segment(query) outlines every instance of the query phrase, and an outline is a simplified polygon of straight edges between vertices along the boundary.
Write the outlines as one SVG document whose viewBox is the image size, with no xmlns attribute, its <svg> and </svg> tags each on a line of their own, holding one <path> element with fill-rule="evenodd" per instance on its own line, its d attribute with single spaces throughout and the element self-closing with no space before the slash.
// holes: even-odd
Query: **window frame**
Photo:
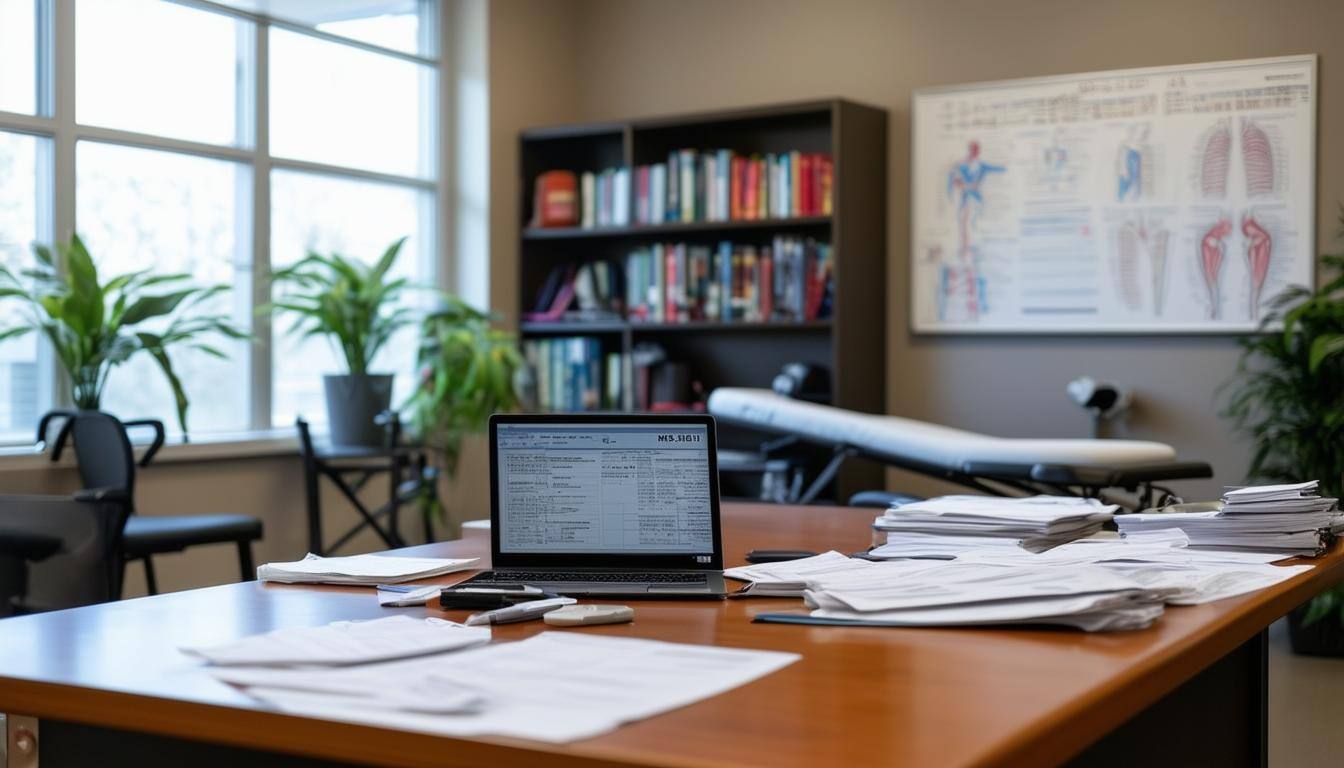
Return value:
<svg viewBox="0 0 1344 768">
<path fill-rule="evenodd" d="M 451 87 L 443 66 L 446 40 L 440 20 L 443 5 L 433 0 L 419 0 L 421 48 L 436 55 L 420 55 L 322 31 L 308 25 L 207 0 L 159 0 L 203 12 L 218 14 L 252 24 L 250 38 L 239 47 L 241 74 L 237 111 L 239 146 L 220 145 L 77 123 L 76 116 L 76 0 L 32 0 L 36 7 L 37 94 L 35 115 L 0 111 L 0 130 L 49 138 L 48 195 L 38 201 L 38 238 L 65 241 L 76 231 L 76 145 L 83 140 L 237 162 L 252 168 L 250 223 L 251 231 L 251 306 L 258 307 L 271 302 L 271 174 L 278 169 L 385 184 L 429 193 L 432 204 L 420 215 L 425 218 L 419 262 L 431 265 L 433 286 L 449 291 L 453 281 L 444 203 L 448 198 L 446 150 L 449 129 L 444 111 Z M 275 28 L 427 67 L 432 84 L 422 88 L 421 157 L 425 175 L 417 177 L 271 155 L 269 144 L 270 29 Z M 250 345 L 247 363 L 250 390 L 246 432 L 193 435 L 193 441 L 246 444 L 252 454 L 258 440 L 293 442 L 283 436 L 290 430 L 272 425 L 272 324 L 270 316 L 253 314 L 252 331 L 257 343 Z M 56 406 L 70 403 L 69 382 L 44 344 L 39 344 L 38 368 L 48 391 L 39 395 Z"/>
</svg>

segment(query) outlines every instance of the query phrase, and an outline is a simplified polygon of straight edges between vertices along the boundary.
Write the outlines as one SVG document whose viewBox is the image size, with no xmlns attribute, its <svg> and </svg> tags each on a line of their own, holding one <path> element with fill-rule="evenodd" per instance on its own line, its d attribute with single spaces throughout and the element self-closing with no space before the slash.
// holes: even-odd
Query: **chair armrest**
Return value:
<svg viewBox="0 0 1344 768">
<path fill-rule="evenodd" d="M 59 460 L 73 425 L 73 419 L 77 412 L 67 409 L 58 409 L 49 411 L 42 416 L 37 427 L 36 444 L 40 450 L 46 449 L 48 429 L 52 421 L 58 419 L 64 420 L 55 438 L 51 443 L 50 460 L 54 462 Z"/>
<path fill-rule="evenodd" d="M 154 431 L 154 439 L 139 460 L 138 465 L 145 468 L 165 443 L 165 428 L 161 421 L 153 419 L 138 419 L 140 420 L 124 421 L 123 426 L 128 430 L 139 427 L 148 427 Z"/>
<path fill-rule="evenodd" d="M 73 493 L 72 497 L 75 501 L 88 503 L 92 502 L 101 503 L 126 503 L 130 498 L 124 489 L 105 487 L 79 490 Z"/>
</svg>

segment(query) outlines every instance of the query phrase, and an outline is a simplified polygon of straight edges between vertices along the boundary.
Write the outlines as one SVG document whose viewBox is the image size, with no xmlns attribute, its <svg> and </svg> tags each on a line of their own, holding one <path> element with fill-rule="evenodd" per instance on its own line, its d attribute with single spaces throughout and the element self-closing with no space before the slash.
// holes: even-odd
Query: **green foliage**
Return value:
<svg viewBox="0 0 1344 768">
<path fill-rule="evenodd" d="M 1339 497 L 1344 493 L 1344 253 L 1322 255 L 1321 266 L 1334 276 L 1316 291 L 1299 286 L 1287 289 L 1274 300 L 1257 334 L 1241 339 L 1242 352 L 1235 378 L 1228 382 L 1233 390 L 1223 412 L 1239 432 L 1250 437 L 1256 446 L 1248 473 L 1252 479 L 1282 482 L 1319 478 L 1323 495 Z M 1308 624 L 1336 611 L 1344 624 L 1344 594 L 1339 587 L 1314 599 L 1305 616 Z M 1340 237 L 1344 239 L 1344 206 L 1340 206 Z M 1282 332 L 1271 331 L 1270 326 L 1282 321 Z"/>
<path fill-rule="evenodd" d="M 150 275 L 148 269 L 122 274 L 101 283 L 94 261 L 77 234 L 67 245 L 57 245 L 56 255 L 48 246 L 33 244 L 37 267 L 19 271 L 18 275 L 0 265 L 0 299 L 15 299 L 24 304 L 27 311 L 18 325 L 0 331 L 0 340 L 38 332 L 47 339 L 71 381 L 75 406 L 84 409 L 97 409 L 110 371 L 139 353 L 147 353 L 156 363 L 172 388 L 179 425 L 185 435 L 189 401 L 168 354 L 169 348 L 186 347 L 223 359 L 226 354 L 202 340 L 204 336 L 219 335 L 234 339 L 248 338 L 247 333 L 235 327 L 226 314 L 193 314 L 192 309 L 225 290 L 228 286 L 193 287 L 187 274 Z"/>
<path fill-rule="evenodd" d="M 490 317 L 454 298 L 449 298 L 443 307 L 425 317 L 422 323 L 422 337 L 417 357 L 419 384 L 406 404 L 410 411 L 410 424 L 415 433 L 441 457 L 445 473 L 450 477 L 455 473 L 463 436 L 484 429 L 492 413 L 511 410 L 518 404 L 513 381 L 521 360 L 513 334 L 491 328 Z"/>
<path fill-rule="evenodd" d="M 410 286 L 405 278 L 386 279 L 406 238 L 401 238 L 389 246 L 377 262 L 371 265 L 335 253 L 323 255 L 310 251 L 306 257 L 290 267 L 273 273 L 272 284 L 282 289 L 282 295 L 266 310 L 277 309 L 297 316 L 291 331 L 301 337 L 328 336 L 337 343 L 346 361 L 349 374 L 366 375 L 373 358 L 395 332 L 412 321 L 411 310 L 397 306 L 402 295 Z"/>
</svg>

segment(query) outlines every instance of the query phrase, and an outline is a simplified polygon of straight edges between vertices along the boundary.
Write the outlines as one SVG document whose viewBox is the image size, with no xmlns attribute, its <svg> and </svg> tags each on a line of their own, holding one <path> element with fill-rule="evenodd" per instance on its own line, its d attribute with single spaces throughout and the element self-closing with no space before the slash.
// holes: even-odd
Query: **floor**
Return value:
<svg viewBox="0 0 1344 768">
<path fill-rule="evenodd" d="M 1344 659 L 1298 656 L 1291 653 L 1285 622 L 1281 621 L 1271 627 L 1269 669 L 1269 743 L 1271 768 L 1319 768 L 1344 766 Z"/>
</svg>

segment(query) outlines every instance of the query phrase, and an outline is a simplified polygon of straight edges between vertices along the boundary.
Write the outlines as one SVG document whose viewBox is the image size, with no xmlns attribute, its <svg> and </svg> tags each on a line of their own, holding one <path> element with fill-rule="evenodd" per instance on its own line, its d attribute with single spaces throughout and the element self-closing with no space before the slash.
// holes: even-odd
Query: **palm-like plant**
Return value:
<svg viewBox="0 0 1344 768">
<path fill-rule="evenodd" d="M 395 332 L 411 322 L 411 309 L 396 306 L 402 295 L 410 286 L 406 278 L 386 279 L 406 238 L 401 238 L 389 246 L 377 262 L 371 265 L 335 253 L 325 255 L 310 251 L 307 256 L 292 266 L 272 274 L 272 284 L 281 289 L 282 295 L 273 302 L 273 308 L 294 314 L 296 318 L 291 331 L 303 338 L 322 336 L 330 337 L 339 347 L 351 374 L 365 376 L 374 357 Z"/>
<path fill-rule="evenodd" d="M 1251 478 L 1282 482 L 1319 478 L 1322 494 L 1339 498 L 1344 492 L 1344 273 L 1344 253 L 1322 255 L 1321 266 L 1337 275 L 1317 290 L 1299 286 L 1289 288 L 1276 297 L 1257 334 L 1241 339 L 1242 354 L 1235 378 L 1228 383 L 1235 387 L 1223 413 L 1237 430 L 1253 439 L 1255 450 L 1248 473 Z M 1306 625 L 1338 609 L 1340 623 L 1344 626 L 1344 589 L 1337 588 L 1315 599 L 1306 613 Z M 1344 207 L 1340 207 L 1340 237 L 1344 238 Z M 1270 328 L 1282 322 L 1282 333 Z"/>
<path fill-rule="evenodd" d="M 521 363 L 514 335 L 491 327 L 491 317 L 450 296 L 442 307 L 426 316 L 422 322 L 417 362 L 420 371 L 418 385 L 407 403 L 411 413 L 411 426 L 420 439 L 441 459 L 443 472 L 450 477 L 455 474 L 462 438 L 468 433 L 480 431 L 494 412 L 513 410 L 517 402 L 514 376 Z"/>
<path fill-rule="evenodd" d="M 222 285 L 203 287 L 190 285 L 190 274 L 150 274 L 149 269 L 126 273 L 101 282 L 95 265 L 85 245 L 76 234 L 67 245 L 56 245 L 60 261 L 49 247 L 35 243 L 36 268 L 20 270 L 18 275 L 0 265 L 0 297 L 20 300 L 26 311 L 16 326 L 0 330 L 0 341 L 36 332 L 45 336 L 70 379 L 74 404 L 81 409 L 98 409 L 110 371 L 138 354 L 147 353 L 162 371 L 173 393 L 179 426 L 185 435 L 189 401 L 169 355 L 169 348 L 185 347 L 224 359 L 225 353 L 202 339 L 214 334 L 233 339 L 247 339 L 248 334 L 234 326 L 227 315 L 190 311 L 228 288 Z"/>
</svg>

